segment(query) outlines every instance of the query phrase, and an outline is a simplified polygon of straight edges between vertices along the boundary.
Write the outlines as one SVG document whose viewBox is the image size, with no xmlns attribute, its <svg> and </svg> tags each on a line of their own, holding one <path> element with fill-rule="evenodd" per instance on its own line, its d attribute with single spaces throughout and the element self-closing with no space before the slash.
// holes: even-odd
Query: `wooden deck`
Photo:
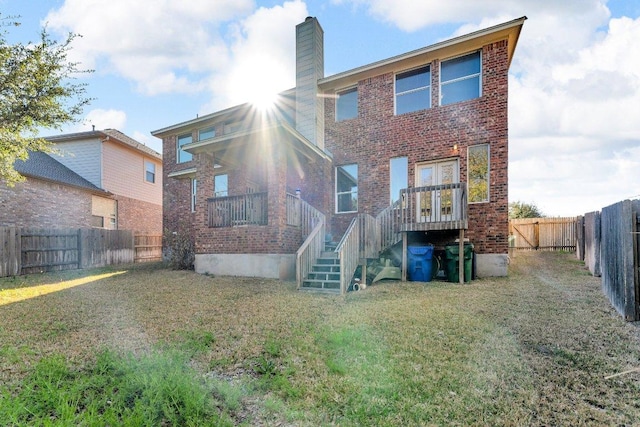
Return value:
<svg viewBox="0 0 640 427">
<path fill-rule="evenodd" d="M 399 231 L 403 232 L 412 231 L 456 230 L 468 229 L 468 208 L 466 184 L 462 183 L 453 183 L 440 185 L 403 189 L 401 193 L 402 205 L 399 209 Z"/>
</svg>

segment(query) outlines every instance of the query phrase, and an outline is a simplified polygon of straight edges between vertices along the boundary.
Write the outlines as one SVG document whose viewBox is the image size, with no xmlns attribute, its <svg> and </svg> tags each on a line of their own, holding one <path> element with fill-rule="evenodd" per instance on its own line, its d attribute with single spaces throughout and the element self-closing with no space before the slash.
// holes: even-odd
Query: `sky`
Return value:
<svg viewBox="0 0 640 427">
<path fill-rule="evenodd" d="M 527 16 L 511 66 L 509 80 L 509 200 L 535 204 L 546 216 L 573 216 L 599 210 L 620 200 L 640 198 L 640 0 L 342 0 L 319 1 L 211 0 L 0 0 L 0 16 L 18 16 L 22 26 L 8 29 L 7 40 L 11 43 L 36 40 L 43 25 L 55 39 L 62 39 L 70 32 L 81 35 L 73 41 L 69 59 L 80 63 L 80 68 L 95 70 L 78 78 L 87 85 L 87 95 L 94 99 L 77 124 L 63 127 L 62 133 L 115 128 L 161 153 L 161 141 L 151 135 L 153 131 L 295 86 L 295 26 L 309 16 L 317 17 L 324 31 L 325 77 L 493 25 Z M 43 136 L 55 134 L 55 130 L 43 130 Z"/>
</svg>

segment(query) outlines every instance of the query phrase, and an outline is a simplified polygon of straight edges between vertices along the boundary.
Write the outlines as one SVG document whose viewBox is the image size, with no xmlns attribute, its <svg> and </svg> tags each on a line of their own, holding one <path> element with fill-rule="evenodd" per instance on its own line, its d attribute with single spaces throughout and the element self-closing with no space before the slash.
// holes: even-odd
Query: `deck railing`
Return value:
<svg viewBox="0 0 640 427">
<path fill-rule="evenodd" d="M 401 222 L 400 200 L 398 200 L 378 214 L 376 218 L 378 237 L 377 236 L 378 244 L 378 252 L 383 250 L 392 246 L 401 240 L 400 226 Z"/>
<path fill-rule="evenodd" d="M 253 193 L 236 196 L 219 197 L 207 199 L 208 209 L 208 226 L 213 228 L 239 226 L 244 225 L 266 225 L 268 221 L 267 209 L 268 197 L 268 193 L 264 192 L 262 193 Z"/>
<path fill-rule="evenodd" d="M 302 281 L 308 276 L 312 266 L 320 256 L 324 248 L 326 230 L 325 217 L 322 213 L 309 204 L 297 198 L 301 211 L 300 218 L 300 225 L 302 228 L 302 236 L 305 240 L 296 253 L 296 280 L 299 290 L 302 285 Z"/>
<path fill-rule="evenodd" d="M 400 211 L 401 231 L 442 230 L 468 228 L 468 216 L 466 183 L 452 183 L 439 185 L 410 188 L 401 190 L 401 204 Z"/>
<path fill-rule="evenodd" d="M 335 251 L 338 252 L 338 256 L 340 260 L 340 281 L 341 293 L 344 294 L 347 290 L 349 282 L 353 276 L 359 263 L 360 241 L 360 222 L 357 216 L 351 223 L 345 234 L 339 243 Z"/>
<path fill-rule="evenodd" d="M 287 193 L 286 198 L 286 219 L 287 225 L 296 226 L 300 226 L 303 239 L 305 239 L 310 234 L 317 224 L 320 218 L 325 216 L 323 214 L 308 203 L 293 194 Z"/>
</svg>

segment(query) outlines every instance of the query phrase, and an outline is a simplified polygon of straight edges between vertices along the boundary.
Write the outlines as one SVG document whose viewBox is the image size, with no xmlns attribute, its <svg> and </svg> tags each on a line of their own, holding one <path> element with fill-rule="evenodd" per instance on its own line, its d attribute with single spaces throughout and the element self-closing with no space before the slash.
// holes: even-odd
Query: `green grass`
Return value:
<svg viewBox="0 0 640 427">
<path fill-rule="evenodd" d="M 111 271 L 84 272 L 85 277 L 101 277 L 68 287 L 84 276 L 64 273 L 0 280 L 0 288 L 28 296 L 0 306 L 0 419 L 9 425 L 340 425 L 344 426 L 427 425 L 633 425 L 640 416 L 640 372 L 635 372 L 608 379 L 604 377 L 640 366 L 640 334 L 636 326 L 622 321 L 602 294 L 599 279 L 589 276 L 571 254 L 519 253 L 514 256 L 509 278 L 484 279 L 463 285 L 441 282 L 419 283 L 385 282 L 345 296 L 325 296 L 296 292 L 294 284 L 260 279 L 212 277 L 145 266 L 110 276 Z M 27 288 L 57 283 L 56 291 L 36 295 Z"/>
<path fill-rule="evenodd" d="M 194 426 L 203 425 L 233 425 L 230 419 L 218 410 L 225 409 L 224 402 L 216 402 L 209 389 L 196 373 L 188 368 L 185 360 L 179 355 L 167 353 L 156 353 L 140 358 L 119 356 L 110 351 L 105 351 L 99 354 L 94 364 L 80 369 L 74 368 L 60 355 L 45 357 L 34 367 L 21 386 L 14 390 L 6 389 L 1 393 L 0 418 L 8 425 L 135 425 L 143 426 L 174 425 Z"/>
</svg>

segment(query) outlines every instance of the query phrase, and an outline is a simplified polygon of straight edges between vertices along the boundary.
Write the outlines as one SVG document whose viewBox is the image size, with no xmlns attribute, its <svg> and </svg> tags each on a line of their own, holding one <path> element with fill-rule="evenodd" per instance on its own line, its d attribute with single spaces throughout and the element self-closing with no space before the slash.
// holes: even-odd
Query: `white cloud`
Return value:
<svg viewBox="0 0 640 427">
<path fill-rule="evenodd" d="M 94 125 L 96 130 L 101 130 L 110 128 L 113 129 L 121 130 L 126 126 L 127 116 L 125 112 L 118 110 L 111 109 L 107 110 L 101 109 L 93 109 L 87 113 L 84 119 L 78 124 L 73 127 L 73 132 L 78 132 L 91 130 Z"/>
<path fill-rule="evenodd" d="M 210 90 L 220 96 L 213 99 L 211 103 L 205 106 L 203 113 L 252 100 L 256 94 L 267 92 L 275 93 L 295 86 L 295 26 L 304 20 L 308 14 L 305 2 L 298 0 L 294 0 L 269 8 L 262 7 L 232 27 L 233 41 L 230 47 L 230 62 L 227 68 L 214 75 L 210 82 Z M 222 92 L 219 88 L 226 88 Z"/>
<path fill-rule="evenodd" d="M 198 73 L 206 74 L 223 68 L 227 63 L 227 50 L 222 34 L 225 21 L 245 15 L 254 9 L 253 0 L 221 0 L 214 2 L 203 0 L 137 0 L 133 2 L 129 0 L 67 0 L 60 8 L 49 13 L 44 20 L 52 31 L 63 33 L 71 31 L 82 36 L 74 41 L 73 48 L 69 53 L 71 60 L 78 61 L 88 68 L 95 68 L 97 73 L 114 73 L 135 82 L 139 91 L 149 95 L 163 93 L 195 92 L 201 89 L 203 84 Z"/>
</svg>

